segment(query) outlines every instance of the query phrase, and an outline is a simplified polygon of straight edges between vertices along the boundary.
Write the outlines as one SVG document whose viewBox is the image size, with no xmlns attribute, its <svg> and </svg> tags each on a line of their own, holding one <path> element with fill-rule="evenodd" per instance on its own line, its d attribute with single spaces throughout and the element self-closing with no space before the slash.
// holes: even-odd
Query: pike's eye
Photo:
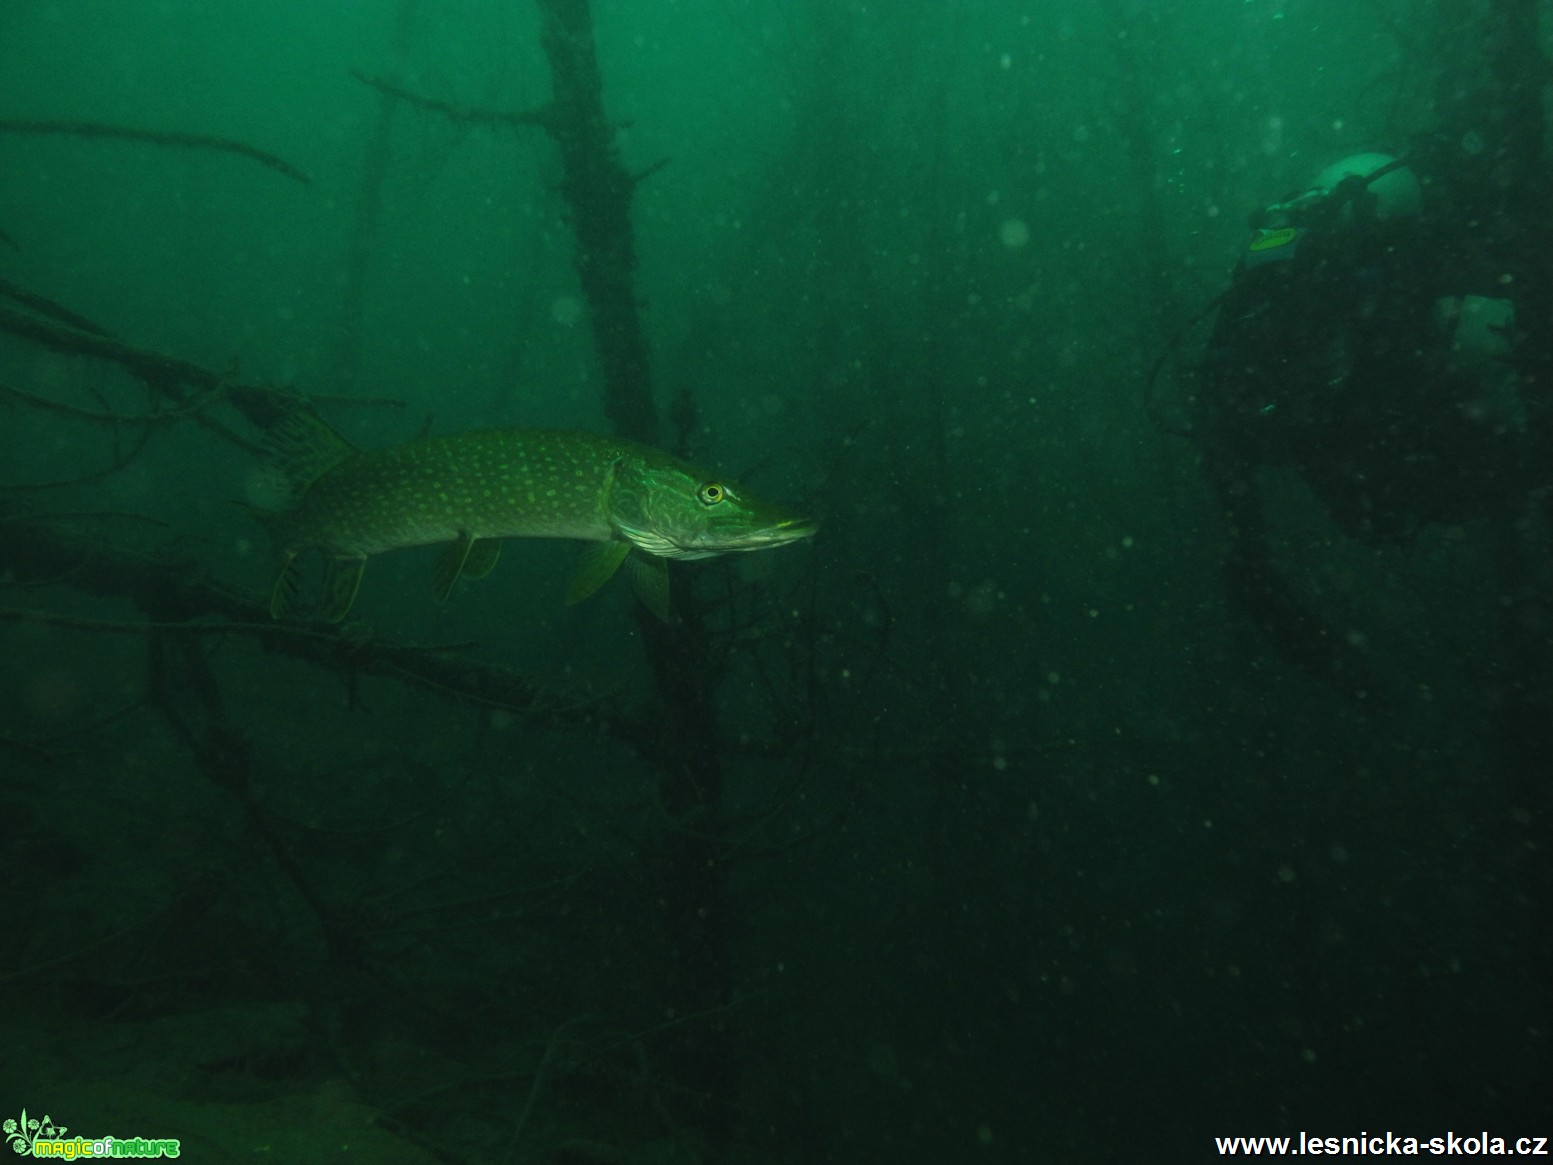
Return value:
<svg viewBox="0 0 1553 1165">
<path fill-rule="evenodd" d="M 699 488 L 697 495 L 702 504 L 708 506 L 716 505 L 725 499 L 726 495 L 725 487 L 715 481 L 702 484 Z"/>
</svg>

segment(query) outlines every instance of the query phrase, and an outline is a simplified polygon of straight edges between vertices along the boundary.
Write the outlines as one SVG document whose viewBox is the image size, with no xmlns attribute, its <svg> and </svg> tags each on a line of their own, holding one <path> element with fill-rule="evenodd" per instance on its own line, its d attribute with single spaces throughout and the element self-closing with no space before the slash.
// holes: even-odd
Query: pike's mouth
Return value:
<svg viewBox="0 0 1553 1165">
<path fill-rule="evenodd" d="M 817 532 L 818 524 L 812 519 L 801 517 L 791 517 L 751 532 L 727 544 L 722 548 L 731 551 L 763 549 L 801 540 L 812 536 Z"/>
</svg>

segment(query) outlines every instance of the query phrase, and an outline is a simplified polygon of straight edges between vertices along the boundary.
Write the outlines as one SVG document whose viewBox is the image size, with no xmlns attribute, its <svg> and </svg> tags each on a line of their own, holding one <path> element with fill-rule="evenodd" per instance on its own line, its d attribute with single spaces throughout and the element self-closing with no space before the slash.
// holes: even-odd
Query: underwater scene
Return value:
<svg viewBox="0 0 1553 1165">
<path fill-rule="evenodd" d="M 0 1136 L 21 1158 L 574 1165 L 1189 1162 L 1272 1156 L 1531 1157 L 1553 1149 L 1553 0 L 0 0 Z"/>
</svg>

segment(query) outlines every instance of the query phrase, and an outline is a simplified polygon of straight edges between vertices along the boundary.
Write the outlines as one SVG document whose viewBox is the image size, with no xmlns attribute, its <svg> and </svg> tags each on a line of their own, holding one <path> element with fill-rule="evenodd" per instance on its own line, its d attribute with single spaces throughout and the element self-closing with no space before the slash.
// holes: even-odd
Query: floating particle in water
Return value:
<svg viewBox="0 0 1553 1165">
<path fill-rule="evenodd" d="M 1000 229 L 1000 237 L 1005 246 L 1012 248 L 1024 247 L 1030 241 L 1030 230 L 1028 226 L 1022 219 L 1011 218 L 1004 221 Z"/>
<path fill-rule="evenodd" d="M 551 315 L 556 322 L 566 326 L 573 326 L 581 320 L 583 313 L 583 305 L 577 297 L 569 295 L 560 295 L 553 300 L 551 306 Z"/>
</svg>

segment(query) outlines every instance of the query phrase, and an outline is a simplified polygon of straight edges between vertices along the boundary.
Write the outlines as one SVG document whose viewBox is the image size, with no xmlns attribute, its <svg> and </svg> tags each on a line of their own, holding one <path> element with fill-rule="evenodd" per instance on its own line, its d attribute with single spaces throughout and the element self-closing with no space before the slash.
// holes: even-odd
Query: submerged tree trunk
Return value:
<svg viewBox="0 0 1553 1165">
<path fill-rule="evenodd" d="M 383 191 L 390 165 L 393 130 L 400 102 L 391 94 L 379 92 L 377 114 L 363 158 L 353 221 L 343 276 L 342 304 L 333 382 L 343 391 L 354 387 L 361 377 L 360 359 L 366 283 L 379 231 L 383 200 Z M 402 65 L 410 47 L 412 29 L 421 0 L 401 0 L 395 18 L 393 45 L 396 68 Z"/>
<path fill-rule="evenodd" d="M 658 422 L 653 400 L 648 354 L 633 287 L 637 261 L 630 212 L 636 179 L 624 168 L 603 103 L 589 0 L 537 0 L 543 17 L 542 43 L 552 71 L 553 97 L 544 122 L 560 151 L 563 170 L 561 194 L 571 214 L 577 246 L 576 267 L 590 310 L 590 317 L 604 380 L 604 404 L 606 415 L 619 435 L 650 444 L 658 440 Z"/>
<path fill-rule="evenodd" d="M 680 601 L 676 626 L 666 628 L 638 606 L 638 617 L 653 678 L 659 735 L 642 750 L 659 783 L 661 804 L 675 825 L 656 866 L 664 931 L 669 945 L 673 979 L 665 1002 L 675 1018 L 690 1020 L 679 1029 L 667 1068 L 691 1098 L 681 1118 L 694 1122 L 715 1154 L 727 1144 L 739 1074 L 732 1037 L 715 1016 L 733 998 L 731 915 L 722 813 L 723 770 L 714 696 L 717 674 L 704 632 L 688 605 Z M 543 19 L 543 46 L 553 73 L 553 98 L 542 120 L 561 151 L 561 193 L 570 212 L 577 245 L 576 268 L 587 300 L 604 383 L 604 411 L 618 434 L 652 444 L 660 438 L 647 347 L 633 284 L 637 261 L 630 212 L 636 179 L 624 168 L 604 106 L 588 0 L 537 0 Z"/>
</svg>

